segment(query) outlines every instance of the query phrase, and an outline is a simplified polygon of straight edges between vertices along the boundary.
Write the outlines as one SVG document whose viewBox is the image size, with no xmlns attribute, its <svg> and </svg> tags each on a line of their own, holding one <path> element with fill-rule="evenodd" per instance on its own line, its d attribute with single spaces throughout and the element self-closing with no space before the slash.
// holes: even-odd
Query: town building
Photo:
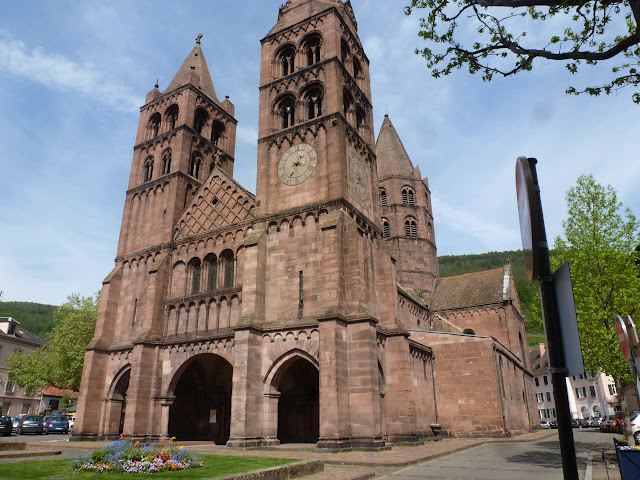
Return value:
<svg viewBox="0 0 640 480">
<path fill-rule="evenodd" d="M 19 322 L 11 317 L 0 317 L 0 403 L 2 407 L 2 414 L 12 416 L 20 414 L 37 414 L 40 401 L 40 397 L 32 393 L 26 392 L 8 379 L 8 372 L 9 368 L 6 363 L 7 356 L 17 351 L 32 351 L 45 344 L 45 342 L 30 333 L 20 326 Z"/>
<path fill-rule="evenodd" d="M 198 35 L 197 43 L 165 90 L 151 89 L 141 110 L 114 269 L 104 280 L 95 334 L 87 349 L 73 438 L 113 438 L 121 433 L 136 438 L 205 439 L 237 448 L 305 441 L 329 450 L 382 449 L 392 443 L 416 444 L 431 433 L 430 424 L 438 423 L 450 435 L 505 435 L 537 426 L 532 377 L 524 347 L 526 334 L 510 267 L 450 278 L 439 278 L 431 196 L 427 180 L 412 164 L 388 115 L 375 141 L 368 59 L 358 36 L 356 17 L 348 0 L 289 0 L 277 11 L 277 22 L 262 40 L 256 195 L 234 180 L 236 121 L 230 97 L 218 98 Z"/>
<path fill-rule="evenodd" d="M 585 373 L 565 378 L 566 382 L 571 416 L 576 419 L 584 419 L 592 417 L 603 417 L 620 411 L 620 403 L 613 377 L 600 373 L 596 375 Z M 557 421 L 555 401 L 549 368 L 548 357 L 545 344 L 540 342 L 538 348 L 530 350 L 530 358 L 534 379 L 537 408 L 540 421 Z"/>
<path fill-rule="evenodd" d="M 77 400 L 78 392 L 72 390 L 59 388 L 54 386 L 48 385 L 43 390 L 40 399 L 39 413 L 45 415 L 50 415 L 60 413 L 66 413 L 72 409 L 75 411 L 75 407 Z M 65 396 L 68 400 L 65 406 Z"/>
</svg>

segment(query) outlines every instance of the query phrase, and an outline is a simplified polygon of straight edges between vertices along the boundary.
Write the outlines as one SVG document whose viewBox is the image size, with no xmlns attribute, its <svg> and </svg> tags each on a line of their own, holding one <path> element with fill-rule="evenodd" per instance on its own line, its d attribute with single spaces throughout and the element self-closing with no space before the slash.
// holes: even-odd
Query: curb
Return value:
<svg viewBox="0 0 640 480">
<path fill-rule="evenodd" d="M 4 452 L 0 452 L 0 460 L 4 459 L 15 458 L 24 458 L 33 457 L 46 456 L 61 455 L 63 451 L 59 450 L 51 450 L 49 451 L 26 451 Z"/>
<path fill-rule="evenodd" d="M 310 460 L 308 461 L 298 462 L 278 467 L 273 467 L 257 471 L 241 474 L 236 474 L 219 478 L 218 480 L 284 480 L 303 476 L 320 472 L 325 468 L 322 460 Z"/>
</svg>

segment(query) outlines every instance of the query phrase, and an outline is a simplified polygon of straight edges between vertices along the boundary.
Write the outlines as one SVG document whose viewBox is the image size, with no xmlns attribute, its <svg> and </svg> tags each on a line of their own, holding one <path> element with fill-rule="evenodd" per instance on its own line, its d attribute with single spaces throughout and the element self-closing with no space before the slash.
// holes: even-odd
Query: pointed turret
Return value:
<svg viewBox="0 0 640 480">
<path fill-rule="evenodd" d="M 376 144 L 378 171 L 379 178 L 384 178 L 390 176 L 397 176 L 414 177 L 414 167 L 405 149 L 401 140 L 388 116 L 389 115 L 385 115 Z"/>
<path fill-rule="evenodd" d="M 200 41 L 203 35 L 198 35 L 195 46 L 183 63 L 164 93 L 166 93 L 185 85 L 191 84 L 198 88 L 212 100 L 219 104 L 218 100 L 208 67 L 201 48 Z"/>
</svg>

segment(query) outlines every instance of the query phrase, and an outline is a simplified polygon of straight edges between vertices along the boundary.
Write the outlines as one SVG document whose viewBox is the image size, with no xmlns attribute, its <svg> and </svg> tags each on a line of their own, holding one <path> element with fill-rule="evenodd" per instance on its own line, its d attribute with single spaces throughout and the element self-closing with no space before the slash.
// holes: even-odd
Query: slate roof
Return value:
<svg viewBox="0 0 640 480">
<path fill-rule="evenodd" d="M 390 176 L 395 176 L 414 177 L 414 167 L 408 155 L 398 134 L 388 116 L 389 115 L 385 115 L 378 137 L 376 144 L 376 149 L 379 178 L 384 178 Z"/>
<path fill-rule="evenodd" d="M 210 99 L 219 104 L 219 103 L 207 64 L 200 45 L 198 42 L 191 52 L 185 60 L 164 93 L 166 93 L 188 84 L 192 84 L 206 94 Z"/>
<path fill-rule="evenodd" d="M 9 321 L 13 320 L 16 326 L 13 334 L 9 335 L 4 332 L 0 329 L 0 337 L 11 337 L 19 339 L 39 345 L 45 345 L 46 342 L 34 335 L 29 332 L 20 326 L 19 323 L 10 317 L 0 317 L 4 321 Z"/>
<path fill-rule="evenodd" d="M 505 298 L 504 289 L 505 267 L 496 269 L 442 278 L 437 279 L 433 293 L 430 308 L 433 311 L 468 308 L 474 306 L 502 303 Z"/>
</svg>

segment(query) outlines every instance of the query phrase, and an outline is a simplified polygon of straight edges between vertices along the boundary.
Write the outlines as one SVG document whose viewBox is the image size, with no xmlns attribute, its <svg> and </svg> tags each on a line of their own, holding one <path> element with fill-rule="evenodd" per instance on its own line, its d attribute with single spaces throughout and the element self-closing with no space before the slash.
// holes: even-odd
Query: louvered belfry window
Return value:
<svg viewBox="0 0 640 480">
<path fill-rule="evenodd" d="M 384 220 L 383 225 L 383 235 L 385 239 L 390 238 L 390 226 L 388 222 Z"/>
<path fill-rule="evenodd" d="M 405 236 L 407 237 L 416 238 L 417 236 L 417 225 L 414 219 L 407 219 L 405 222 Z"/>
</svg>

